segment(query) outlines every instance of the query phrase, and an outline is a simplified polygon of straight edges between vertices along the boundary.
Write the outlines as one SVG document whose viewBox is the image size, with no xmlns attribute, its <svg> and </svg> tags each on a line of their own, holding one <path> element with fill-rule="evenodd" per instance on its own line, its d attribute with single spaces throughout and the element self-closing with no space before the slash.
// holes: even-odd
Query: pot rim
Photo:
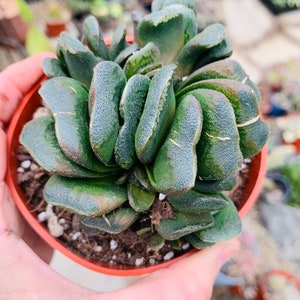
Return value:
<svg viewBox="0 0 300 300">
<path fill-rule="evenodd" d="M 144 267 L 132 267 L 116 266 L 102 263 L 101 265 L 92 261 L 88 261 L 69 250 L 57 239 L 50 235 L 45 225 L 39 222 L 34 213 L 30 212 L 28 203 L 22 200 L 24 193 L 21 188 L 17 183 L 17 166 L 16 151 L 19 141 L 14 137 L 20 135 L 23 124 L 30 120 L 36 108 L 40 102 L 40 98 L 38 91 L 42 81 L 45 80 L 45 75 L 25 96 L 18 107 L 12 119 L 7 132 L 7 152 L 8 162 L 6 174 L 6 180 L 16 205 L 25 219 L 41 238 L 46 241 L 48 245 L 62 253 L 67 257 L 80 265 L 97 272 L 108 275 L 119 276 L 137 276 L 147 274 L 162 268 L 167 267 L 177 261 L 178 261 L 195 253 L 199 250 L 192 249 L 188 252 L 174 259 L 156 265 Z M 265 145 L 261 152 L 257 154 L 253 160 L 250 168 L 251 178 L 255 179 L 254 185 L 246 184 L 243 195 L 245 195 L 246 199 L 239 209 L 239 215 L 242 219 L 254 204 L 258 197 L 266 171 L 267 149 Z M 32 98 L 35 103 L 30 103 Z"/>
</svg>

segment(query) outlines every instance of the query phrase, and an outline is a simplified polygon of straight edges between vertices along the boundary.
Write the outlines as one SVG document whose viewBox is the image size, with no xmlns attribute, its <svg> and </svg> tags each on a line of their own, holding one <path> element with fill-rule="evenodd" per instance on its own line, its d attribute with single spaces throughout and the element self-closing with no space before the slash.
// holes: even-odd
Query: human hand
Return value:
<svg viewBox="0 0 300 300">
<path fill-rule="evenodd" d="M 6 137 L 4 129 L 12 116 L 19 102 L 29 90 L 43 75 L 42 66 L 42 62 L 45 57 L 52 57 L 55 55 L 49 52 L 36 55 L 17 63 L 11 65 L 2 72 L 0 74 L 0 167 L 0 205 L 2 208 L 0 211 L 0 231 L 6 230 L 4 223 L 9 221 L 11 230 L 26 241 L 29 245 L 39 253 L 42 259 L 49 262 L 53 252 L 48 245 L 40 239 L 38 235 L 28 226 L 26 226 L 23 218 L 19 215 L 14 203 L 10 198 L 10 194 L 4 180 L 6 169 L 7 160 L 6 153 Z"/>
<path fill-rule="evenodd" d="M 30 228 L 18 213 L 4 180 L 6 162 L 6 139 L 4 130 L 0 127 L 0 176 L 0 295 L 5 299 L 39 299 L 41 294 L 47 299 L 96 299 L 100 300 L 135 299 L 143 298 L 144 300 L 151 299 L 190 299 L 205 300 L 210 298 L 214 281 L 223 263 L 233 255 L 238 248 L 238 240 L 233 240 L 216 244 L 210 248 L 200 251 L 193 255 L 177 262 L 168 267 L 155 272 L 145 277 L 129 287 L 108 293 L 98 293 L 79 286 L 69 281 L 57 273 L 47 265 L 53 252 Z M 12 65 L 0 74 L 0 126 L 8 123 L 20 100 L 32 86 L 42 75 L 42 60 L 51 54 L 47 53 L 34 56 L 16 64 Z"/>
</svg>

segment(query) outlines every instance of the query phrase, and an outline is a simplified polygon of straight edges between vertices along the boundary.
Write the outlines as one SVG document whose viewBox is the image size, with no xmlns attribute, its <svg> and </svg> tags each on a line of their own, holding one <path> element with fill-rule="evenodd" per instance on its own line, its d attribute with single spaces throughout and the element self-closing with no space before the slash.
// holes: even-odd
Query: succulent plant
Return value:
<svg viewBox="0 0 300 300">
<path fill-rule="evenodd" d="M 174 241 L 183 238 L 199 249 L 216 242 L 231 238 L 240 233 L 241 223 L 235 204 L 224 195 L 222 191 L 232 189 L 236 183 L 237 172 L 244 158 L 251 158 L 260 151 L 266 142 L 269 130 L 258 113 L 259 92 L 239 63 L 229 58 L 233 49 L 225 34 L 225 27 L 221 24 L 212 24 L 198 34 L 194 1 L 166 0 L 153 0 L 152 11 L 139 20 L 134 41 L 129 44 L 126 39 L 126 27 L 120 26 L 115 32 L 109 45 L 105 43 L 102 31 L 93 15 L 86 18 L 83 25 L 83 35 L 81 41 L 65 33 L 61 34 L 57 47 L 57 58 L 49 58 L 44 61 L 43 67 L 48 79 L 43 82 L 39 91 L 44 105 L 49 111 L 49 115 L 32 120 L 25 125 L 20 140 L 35 160 L 52 175 L 44 187 L 44 197 L 48 203 L 68 209 L 77 214 L 84 228 L 118 234 L 143 219 L 139 232 L 152 232 L 151 245 L 157 249 L 167 240 Z M 152 214 L 160 207 L 164 208 L 162 214 Z"/>
</svg>

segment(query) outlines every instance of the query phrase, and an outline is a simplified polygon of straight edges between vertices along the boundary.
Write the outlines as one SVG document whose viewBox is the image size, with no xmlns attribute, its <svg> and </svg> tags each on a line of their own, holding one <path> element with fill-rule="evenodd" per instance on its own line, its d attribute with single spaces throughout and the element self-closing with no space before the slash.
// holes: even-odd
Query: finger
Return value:
<svg viewBox="0 0 300 300">
<path fill-rule="evenodd" d="M 5 182 L 3 181 L 1 182 L 0 183 L 0 232 L 2 232 L 8 229 L 13 231 L 19 235 L 19 236 L 23 236 L 24 230 L 24 226 L 20 223 L 22 222 L 18 211 L 12 199 L 11 200 L 10 192 Z"/>
<path fill-rule="evenodd" d="M 219 272 L 222 265 L 231 257 L 235 254 L 239 247 L 239 241 L 235 239 L 228 241 L 218 243 L 211 247 L 200 251 L 195 254 L 176 263 L 167 268 L 154 273 L 136 283 L 130 287 L 117 291 L 109 295 L 108 299 L 132 299 L 137 295 L 143 295 L 143 300 L 158 299 L 170 299 L 174 300 L 185 299 L 206 300 L 210 299 L 214 282 L 216 277 Z"/>
<path fill-rule="evenodd" d="M 26 222 L 20 214 L 12 198 L 9 190 L 7 186 L 3 180 L 0 184 L 0 234 L 6 231 L 11 231 L 15 233 L 19 237 L 23 239 L 29 247 L 33 249 L 46 263 L 49 263 L 51 259 L 53 254 L 53 250 L 45 241 L 41 239 L 38 235 Z"/>
<path fill-rule="evenodd" d="M 52 52 L 43 52 L 45 53 L 40 53 L 29 57 L 23 60 L 16 63 L 10 65 L 4 70 L 0 73 L 1 91 L 3 91 L 3 87 L 7 87 L 7 81 L 10 81 L 10 84 L 24 95 L 36 81 L 40 78 L 43 73 L 42 68 L 42 63 L 45 57 L 56 57 Z M 8 91 L 9 94 L 12 91 Z"/>
<path fill-rule="evenodd" d="M 89 299 L 89 295 L 91 291 L 81 287 L 69 281 L 57 273 L 47 265 L 17 236 L 10 230 L 8 229 L 3 232 L 0 232 L 0 289 L 0 299 L 31 299 L 36 298 L 43 293 L 46 299 L 71 299 L 75 300 L 84 299 Z M 98 299 L 100 299 L 98 293 Z"/>
<path fill-rule="evenodd" d="M 42 62 L 45 57 L 52 57 L 55 55 L 50 52 L 45 52 L 27 58 L 19 62 L 13 64 L 9 66 L 4 70 L 0 74 L 0 113 L 1 111 L 0 119 L 3 123 L 7 123 L 11 117 L 12 114 L 19 102 L 23 97 L 36 82 L 40 79 L 43 74 L 42 67 Z"/>
<path fill-rule="evenodd" d="M 6 137 L 5 133 L 1 127 L 0 125 L 0 182 L 4 180 L 6 169 L 7 160 L 6 153 Z"/>
</svg>

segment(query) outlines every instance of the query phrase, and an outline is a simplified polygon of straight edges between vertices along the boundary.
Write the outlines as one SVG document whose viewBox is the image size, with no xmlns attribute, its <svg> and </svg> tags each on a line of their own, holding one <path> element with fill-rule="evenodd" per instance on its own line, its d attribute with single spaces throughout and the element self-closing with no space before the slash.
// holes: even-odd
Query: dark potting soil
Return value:
<svg viewBox="0 0 300 300">
<path fill-rule="evenodd" d="M 158 264 L 176 257 L 192 249 L 191 245 L 182 238 L 181 244 L 175 244 L 171 242 L 167 242 L 163 247 L 158 250 L 153 250 L 150 246 L 149 238 L 152 232 L 141 232 L 141 228 L 145 227 L 146 222 L 152 228 L 148 218 L 142 219 L 136 222 L 132 228 L 116 235 L 97 231 L 97 234 L 88 233 L 83 227 L 75 214 L 65 209 L 48 205 L 43 197 L 43 188 L 49 177 L 48 173 L 34 162 L 32 158 L 24 148 L 20 145 L 17 158 L 19 162 L 18 175 L 18 181 L 26 196 L 29 205 L 39 220 L 49 229 L 50 233 L 54 236 L 70 250 L 85 259 L 103 264 L 130 266 L 141 267 Z M 237 205 L 248 177 L 249 167 L 252 161 L 246 159 L 238 173 L 238 185 L 226 195 Z M 152 224 L 167 215 L 169 217 L 173 210 L 168 206 L 168 202 L 157 199 L 152 207 Z"/>
</svg>

